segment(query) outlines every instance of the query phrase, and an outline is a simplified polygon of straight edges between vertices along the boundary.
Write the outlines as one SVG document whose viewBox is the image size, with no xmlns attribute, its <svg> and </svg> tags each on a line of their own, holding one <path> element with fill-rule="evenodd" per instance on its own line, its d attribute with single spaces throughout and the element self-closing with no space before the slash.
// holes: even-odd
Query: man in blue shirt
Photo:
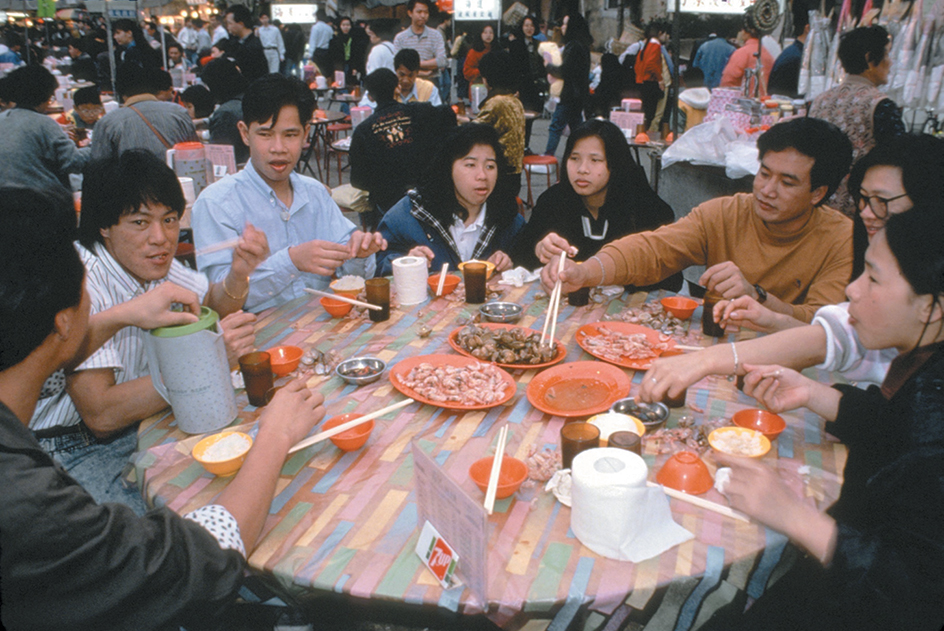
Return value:
<svg viewBox="0 0 944 631">
<path fill-rule="evenodd" d="M 723 71 L 731 55 L 736 49 L 733 45 L 724 38 L 712 33 L 706 42 L 699 46 L 692 64 L 696 68 L 702 70 L 706 87 L 713 89 L 720 84 Z"/>
<path fill-rule="evenodd" d="M 194 203 L 192 223 L 197 250 L 239 237 L 247 222 L 266 233 L 272 255 L 252 272 L 245 309 L 257 312 L 303 296 L 305 288 L 326 289 L 334 273 L 373 276 L 375 269 L 374 253 L 387 247 L 381 235 L 359 231 L 341 212 L 323 184 L 293 172 L 302 152 L 315 102 L 311 91 L 299 79 L 272 74 L 252 83 L 242 99 L 243 119 L 237 126 L 250 151 L 250 160 L 243 171 L 207 187 Z M 212 281 L 224 277 L 229 271 L 232 256 L 226 250 L 198 256 L 198 266 Z"/>
</svg>

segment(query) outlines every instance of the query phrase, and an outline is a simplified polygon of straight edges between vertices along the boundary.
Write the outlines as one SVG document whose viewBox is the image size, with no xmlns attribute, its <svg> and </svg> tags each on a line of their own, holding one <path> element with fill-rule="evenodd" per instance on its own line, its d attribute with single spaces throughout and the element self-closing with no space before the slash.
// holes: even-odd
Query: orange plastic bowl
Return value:
<svg viewBox="0 0 944 631">
<path fill-rule="evenodd" d="M 689 298 L 678 296 L 664 297 L 660 302 L 664 309 L 672 315 L 682 320 L 690 318 L 698 305 L 696 301 Z"/>
<path fill-rule="evenodd" d="M 350 312 L 353 306 L 349 303 L 344 302 L 330 297 L 322 297 L 319 302 L 331 316 L 341 318 Z"/>
<path fill-rule="evenodd" d="M 192 449 L 192 456 L 209 472 L 219 476 L 227 476 L 235 474 L 243 463 L 253 442 L 250 436 L 241 432 L 229 431 L 224 431 L 206 437 L 199 441 Z M 235 455 L 224 460 L 216 459 L 207 459 L 206 452 L 212 446 L 231 435 L 236 435 L 244 439 L 245 448 Z"/>
<path fill-rule="evenodd" d="M 515 493 L 528 476 L 528 467 L 522 460 L 507 456 L 503 456 L 498 485 L 496 491 L 496 499 L 502 499 L 507 498 Z M 488 484 L 494 457 L 486 457 L 476 461 L 470 466 L 469 475 L 473 481 L 483 493 L 487 492 Z"/>
<path fill-rule="evenodd" d="M 270 354 L 270 359 L 272 371 L 276 376 L 283 376 L 288 374 L 297 368 L 303 353 L 302 349 L 298 347 L 289 345 L 284 345 L 268 349 L 266 352 Z"/>
<path fill-rule="evenodd" d="M 329 286 L 332 291 L 336 294 L 354 299 L 356 299 L 365 286 L 362 281 L 360 285 L 357 289 L 339 289 L 337 286 L 340 280 L 336 280 L 331 282 Z"/>
<path fill-rule="evenodd" d="M 331 442 L 337 447 L 343 451 L 354 451 L 362 447 L 368 439 L 374 427 L 374 421 L 370 420 L 360 425 L 355 426 L 346 431 L 336 435 L 330 438 Z M 322 430 L 330 429 L 339 425 L 363 416 L 362 414 L 348 413 L 333 417 L 324 423 Z"/>
<path fill-rule="evenodd" d="M 442 296 L 444 296 L 453 292 L 460 282 L 460 277 L 456 275 L 447 273 L 443 286 Z M 437 290 L 440 277 L 440 273 L 436 273 L 428 278 L 428 284 L 433 295 L 435 296 Z"/>
<path fill-rule="evenodd" d="M 693 451 L 683 451 L 673 455 L 660 470 L 656 476 L 656 481 L 660 484 L 693 495 L 703 494 L 712 488 L 713 480 L 707 466 Z"/>
<path fill-rule="evenodd" d="M 736 426 L 754 430 L 761 432 L 768 440 L 772 441 L 778 437 L 784 430 L 786 426 L 785 420 L 780 416 L 768 411 L 760 409 L 745 409 L 734 414 L 732 421 Z"/>
</svg>

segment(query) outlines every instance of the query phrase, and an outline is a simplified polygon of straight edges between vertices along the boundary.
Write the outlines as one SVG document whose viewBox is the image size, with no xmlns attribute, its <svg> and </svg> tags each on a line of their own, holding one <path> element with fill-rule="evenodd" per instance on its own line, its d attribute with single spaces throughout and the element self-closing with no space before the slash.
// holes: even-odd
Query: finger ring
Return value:
<svg viewBox="0 0 944 631">
<path fill-rule="evenodd" d="M 650 381 L 655 382 L 657 382 L 657 378 L 653 377 L 652 378 L 651 376 Z"/>
</svg>

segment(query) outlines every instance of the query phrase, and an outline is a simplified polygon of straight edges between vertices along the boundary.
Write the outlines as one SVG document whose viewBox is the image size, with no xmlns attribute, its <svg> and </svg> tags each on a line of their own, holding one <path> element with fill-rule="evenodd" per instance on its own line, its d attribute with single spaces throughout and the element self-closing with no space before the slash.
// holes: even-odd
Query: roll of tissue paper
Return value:
<svg viewBox="0 0 944 631">
<path fill-rule="evenodd" d="M 399 303 L 405 306 L 419 304 L 427 299 L 427 288 L 428 272 L 427 261 L 424 257 L 405 256 L 392 260 L 394 286 Z"/>
<path fill-rule="evenodd" d="M 575 457 L 572 466 L 572 493 L 571 528 L 578 540 L 594 552 L 613 559 L 639 562 L 655 556 L 693 537 L 693 535 L 673 521 L 667 498 L 660 488 L 651 488 L 646 485 L 648 470 L 644 460 L 633 452 L 612 448 L 598 448 L 582 452 Z"/>
</svg>

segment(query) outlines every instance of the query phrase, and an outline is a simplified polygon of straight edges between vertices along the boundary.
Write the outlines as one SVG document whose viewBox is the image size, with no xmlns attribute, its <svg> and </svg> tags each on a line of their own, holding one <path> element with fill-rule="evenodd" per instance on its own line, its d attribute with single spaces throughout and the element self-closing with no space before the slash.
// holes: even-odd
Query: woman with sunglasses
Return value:
<svg viewBox="0 0 944 631">
<path fill-rule="evenodd" d="M 656 360 L 644 379 L 640 394 L 645 401 L 660 400 L 666 394 L 677 395 L 690 385 L 711 374 L 743 373 L 743 364 L 776 363 L 799 369 L 815 366 L 825 370 L 842 372 L 847 380 L 864 384 L 881 383 L 896 352 L 887 349 L 869 350 L 863 348 L 848 318 L 848 303 L 820 308 L 810 326 L 774 313 L 746 296 L 732 301 L 721 301 L 714 311 L 716 321 L 767 332 L 777 331 L 770 335 L 729 345 L 717 345 L 699 353 Z M 893 139 L 870 152 L 854 166 L 849 179 L 850 189 L 857 192 L 859 213 L 855 221 L 853 245 L 855 253 L 854 270 L 861 274 L 865 251 L 869 241 L 883 226 L 888 216 L 944 198 L 944 141 L 927 135 L 914 136 L 909 135 Z"/>
</svg>

